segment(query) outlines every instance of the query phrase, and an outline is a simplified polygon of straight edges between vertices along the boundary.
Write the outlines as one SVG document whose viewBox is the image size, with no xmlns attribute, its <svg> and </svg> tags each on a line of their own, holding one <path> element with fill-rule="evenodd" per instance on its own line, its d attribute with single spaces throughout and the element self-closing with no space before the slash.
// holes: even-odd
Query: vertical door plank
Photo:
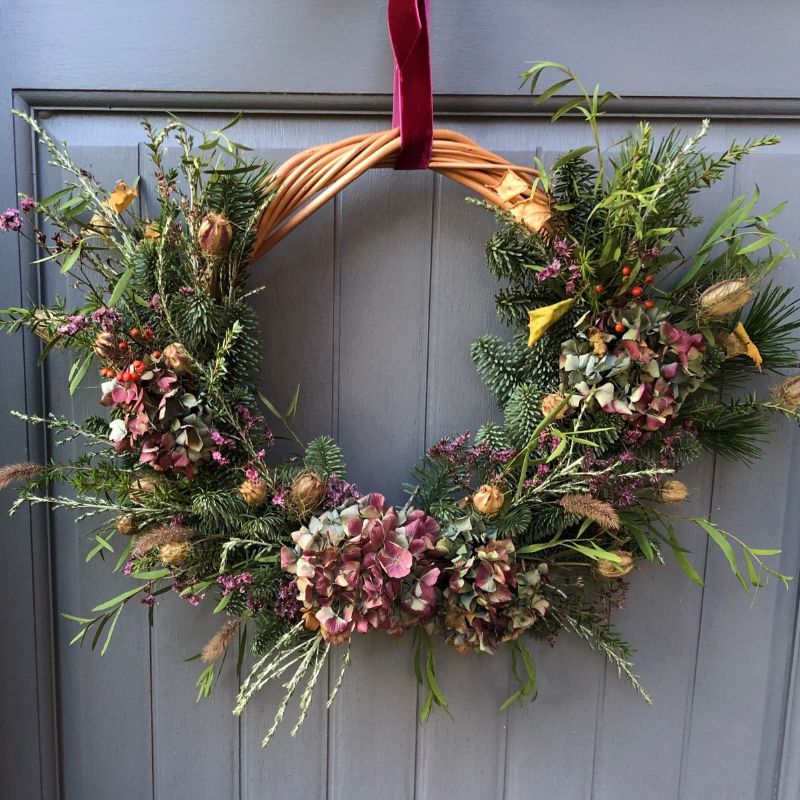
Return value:
<svg viewBox="0 0 800 800">
<path fill-rule="evenodd" d="M 334 204 L 330 202 L 253 266 L 251 282 L 253 286 L 266 285 L 266 290 L 252 298 L 261 321 L 264 359 L 260 382 L 264 392 L 279 408 L 286 409 L 297 384 L 300 390 L 296 429 L 301 439 L 307 441 L 315 436 L 332 433 L 334 281 Z M 286 800 L 302 800 L 325 797 L 327 782 L 328 716 L 325 706 L 328 690 L 328 675 L 324 672 L 320 677 L 312 704 L 302 728 L 294 738 L 289 735 L 297 714 L 296 700 L 292 702 L 281 725 L 265 751 L 259 746 L 283 697 L 281 685 L 269 685 L 250 702 L 242 717 L 242 800 L 267 800 L 276 794 L 275 777 L 280 775 L 280 796 Z M 267 150 L 259 154 L 280 163 L 290 151 Z M 276 423 L 275 434 L 285 434 Z M 245 661 L 245 670 L 254 659 Z"/>
<path fill-rule="evenodd" d="M 101 658 L 98 651 L 89 652 L 88 642 L 82 649 L 67 646 L 76 631 L 76 625 L 60 616 L 61 611 L 89 617 L 90 608 L 131 587 L 129 578 L 110 572 L 117 554 L 84 564 L 90 545 L 85 537 L 94 529 L 91 520 L 76 524 L 71 514 L 61 511 L 53 513 L 51 522 L 56 565 L 54 597 L 56 628 L 59 715 L 63 790 L 66 797 L 103 797 L 112 785 L 119 800 L 137 800 L 151 796 L 150 643 L 145 609 L 134 603 L 121 614 L 108 652 Z M 89 373 L 82 388 L 71 398 L 65 390 L 70 363 L 65 354 L 55 352 L 45 368 L 47 410 L 79 421 L 99 411 L 99 381 L 96 373 Z M 120 178 L 132 182 L 138 173 L 138 158 L 135 146 L 72 146 L 71 157 L 108 186 Z M 80 303 L 79 296 L 51 262 L 42 267 L 46 298 L 52 300 L 55 294 L 68 295 L 70 303 Z M 47 164 L 47 154 L 39 146 L 40 190 L 42 197 L 63 187 L 65 175 Z M 81 451 L 79 442 L 51 449 L 52 456 L 60 461 L 77 456 Z M 125 743 L 125 758 L 120 758 L 120 741 Z M 118 541 L 115 546 L 118 551 L 125 545 Z"/>
<path fill-rule="evenodd" d="M 686 772 L 681 797 L 692 798 L 699 794 L 746 798 L 771 796 L 779 763 L 782 740 L 782 719 L 786 704 L 797 593 L 795 580 L 787 592 L 774 582 L 751 598 L 742 592 L 718 549 L 710 545 L 706 574 L 709 590 L 704 595 L 696 681 Z M 794 425 L 780 418 L 764 447 L 765 457 L 751 467 L 718 459 L 714 482 L 712 519 L 724 529 L 730 530 L 754 546 L 783 549 L 778 565 L 783 572 L 796 575 L 800 553 L 792 495 L 796 492 L 792 461 L 798 437 Z M 756 182 L 762 189 L 760 208 L 766 209 L 780 201 L 790 199 L 790 212 L 774 222 L 776 230 L 796 242 L 800 158 L 794 153 L 760 153 L 736 168 L 736 194 L 750 192 Z M 797 288 L 796 262 L 786 263 L 774 274 L 777 282 Z M 752 388 L 762 395 L 778 380 L 774 375 L 753 381 Z"/>
<path fill-rule="evenodd" d="M 474 434 L 482 423 L 500 417 L 490 392 L 483 386 L 470 357 L 470 346 L 477 337 L 488 332 L 503 333 L 494 308 L 493 297 L 498 285 L 485 266 L 483 245 L 497 225 L 492 214 L 465 202 L 466 189 L 437 175 L 435 193 L 426 428 L 426 446 L 430 446 L 442 436 L 454 436 L 468 429 Z M 468 796 L 501 797 L 503 787 L 506 715 L 498 709 L 507 696 L 510 662 L 504 650 L 492 657 L 474 653 L 462 656 L 436 639 L 437 678 L 447 699 L 453 718 L 436 708 L 427 722 L 417 726 L 417 798 L 433 800 Z M 457 764 L 459 769 L 442 769 L 442 764 Z"/>
<path fill-rule="evenodd" d="M 382 491 L 390 502 L 403 502 L 402 486 L 424 447 L 424 411 L 426 384 L 432 200 L 432 176 L 427 173 L 399 173 L 374 171 L 363 176 L 340 197 L 337 237 L 339 281 L 338 324 L 338 433 L 352 477 L 363 491 Z M 414 788 L 416 688 L 408 642 L 393 643 L 374 633 L 354 641 L 353 661 L 331 712 L 329 798 L 373 797 L 387 792 L 398 797 L 411 797 Z"/>
</svg>

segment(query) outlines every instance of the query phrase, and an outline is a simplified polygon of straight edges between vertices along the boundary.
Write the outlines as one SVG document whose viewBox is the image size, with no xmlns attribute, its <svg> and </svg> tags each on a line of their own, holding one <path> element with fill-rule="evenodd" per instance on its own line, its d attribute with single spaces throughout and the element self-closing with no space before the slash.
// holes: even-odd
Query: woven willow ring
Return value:
<svg viewBox="0 0 800 800">
<path fill-rule="evenodd" d="M 296 227 L 362 174 L 373 167 L 393 168 L 401 146 L 399 127 L 388 131 L 356 135 L 336 142 L 306 149 L 286 161 L 273 175 L 278 186 L 277 195 L 259 220 L 253 258 L 257 259 L 280 241 Z M 486 150 L 464 135 L 445 129 L 436 129 L 433 133 L 433 149 L 428 168 L 459 183 L 499 207 L 508 210 L 516 209 L 524 222 L 529 215 L 549 216 L 547 196 L 540 190 L 532 191 L 532 185 L 539 172 L 531 168 L 514 165 L 502 157 Z"/>
</svg>

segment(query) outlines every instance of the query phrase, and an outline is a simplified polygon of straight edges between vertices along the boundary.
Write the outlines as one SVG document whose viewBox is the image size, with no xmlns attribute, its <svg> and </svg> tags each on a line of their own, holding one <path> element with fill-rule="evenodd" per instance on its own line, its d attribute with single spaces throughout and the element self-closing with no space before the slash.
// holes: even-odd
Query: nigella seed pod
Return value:
<svg viewBox="0 0 800 800">
<path fill-rule="evenodd" d="M 503 491 L 496 486 L 488 484 L 484 484 L 473 494 L 472 499 L 474 508 L 480 513 L 488 517 L 494 516 L 502 509 L 505 499 L 505 495 Z"/>
<path fill-rule="evenodd" d="M 158 551 L 158 556 L 162 563 L 169 565 L 180 565 L 187 559 L 191 551 L 191 545 L 185 541 L 177 541 L 163 544 Z"/>
<path fill-rule="evenodd" d="M 293 508 L 302 515 L 308 514 L 320 505 L 325 496 L 326 490 L 325 484 L 315 473 L 308 471 L 302 471 L 297 475 L 292 484 L 290 492 L 290 501 Z"/>
<path fill-rule="evenodd" d="M 239 487 L 239 491 L 242 498 L 247 505 L 253 507 L 261 505 L 266 498 L 267 492 L 267 487 L 265 482 L 259 479 L 255 483 L 248 478 Z"/>
<path fill-rule="evenodd" d="M 678 504 L 687 499 L 689 493 L 687 487 L 682 481 L 671 479 L 665 481 L 659 488 L 657 494 L 658 498 L 662 503 L 673 504 Z"/>
<path fill-rule="evenodd" d="M 115 527 L 120 534 L 128 536 L 135 534 L 138 529 L 135 516 L 132 514 L 126 514 L 116 520 Z"/>
<path fill-rule="evenodd" d="M 629 552 L 622 550 L 613 550 L 612 553 L 620 559 L 619 561 L 613 561 L 609 559 L 598 559 L 595 569 L 598 575 L 603 578 L 612 580 L 621 578 L 631 572 L 635 565 L 635 559 Z"/>
<path fill-rule="evenodd" d="M 711 319 L 724 317 L 737 311 L 747 304 L 753 295 L 747 280 L 743 278 L 726 280 L 716 283 L 704 291 L 700 296 L 698 304 L 702 316 Z"/>
<path fill-rule="evenodd" d="M 796 375 L 788 378 L 773 388 L 773 395 L 780 405 L 789 410 L 794 410 L 800 408 L 800 375 Z"/>
<path fill-rule="evenodd" d="M 94 341 L 93 348 L 96 355 L 103 360 L 109 360 L 114 358 L 117 353 L 117 340 L 115 335 L 109 332 L 99 332 Z"/>
<path fill-rule="evenodd" d="M 191 360 L 188 353 L 182 344 L 178 343 L 173 343 L 164 348 L 161 356 L 166 367 L 178 374 L 184 373 L 190 371 L 191 367 Z"/>
<path fill-rule="evenodd" d="M 226 217 L 222 214 L 212 212 L 205 215 L 198 228 L 197 239 L 199 245 L 208 255 L 217 256 L 224 255 L 230 248 L 233 238 L 233 230 L 231 224 Z"/>
</svg>

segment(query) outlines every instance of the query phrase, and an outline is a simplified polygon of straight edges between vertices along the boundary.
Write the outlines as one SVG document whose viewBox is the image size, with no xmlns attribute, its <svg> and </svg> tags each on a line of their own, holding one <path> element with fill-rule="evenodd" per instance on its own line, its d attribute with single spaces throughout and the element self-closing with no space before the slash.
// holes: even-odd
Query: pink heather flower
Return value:
<svg viewBox="0 0 800 800">
<path fill-rule="evenodd" d="M 88 327 L 89 323 L 87 319 L 84 315 L 69 315 L 66 322 L 57 329 L 58 334 L 66 336 L 73 336 Z"/>
<path fill-rule="evenodd" d="M 225 575 L 217 577 L 217 582 L 222 588 L 223 597 L 234 591 L 244 594 L 247 590 L 246 587 L 253 583 L 253 575 L 249 572 L 243 572 L 237 575 Z"/>
<path fill-rule="evenodd" d="M 230 459 L 226 458 L 219 450 L 214 450 L 211 455 L 214 461 L 221 466 L 225 466 L 230 464 Z"/>
<path fill-rule="evenodd" d="M 127 576 L 131 575 L 133 567 L 133 562 L 130 557 L 126 562 L 122 570 L 122 573 Z"/>
<path fill-rule="evenodd" d="M 20 213 L 17 209 L 9 208 L 0 215 L 0 231 L 18 231 L 22 228 L 23 222 Z"/>
<path fill-rule="evenodd" d="M 562 263 L 558 258 L 554 258 L 548 266 L 536 273 L 536 278 L 537 282 L 542 282 L 550 278 L 555 277 L 558 275 L 562 268 Z"/>
<path fill-rule="evenodd" d="M 146 606 L 151 607 L 155 604 L 155 598 L 152 594 L 148 594 L 139 601 Z"/>
<path fill-rule="evenodd" d="M 235 440 L 230 437 L 226 436 L 215 429 L 211 429 L 210 436 L 213 442 L 219 446 L 232 445 L 236 444 Z"/>
<path fill-rule="evenodd" d="M 102 330 L 107 332 L 112 330 L 117 323 L 121 321 L 122 317 L 115 309 L 111 308 L 102 307 L 92 312 L 91 317 L 93 323 L 100 326 Z"/>
<path fill-rule="evenodd" d="M 162 308 L 161 299 L 159 294 L 155 293 L 148 302 L 148 306 L 157 314 L 161 314 Z"/>
<path fill-rule="evenodd" d="M 194 295 L 195 291 L 192 287 L 186 286 L 181 286 L 178 291 L 184 296 L 190 296 Z"/>
<path fill-rule="evenodd" d="M 273 496 L 271 503 L 274 505 L 286 509 L 286 497 L 284 492 L 280 491 Z"/>
<path fill-rule="evenodd" d="M 27 214 L 35 207 L 35 202 L 32 197 L 24 196 L 21 200 L 20 205 L 21 211 Z"/>
<path fill-rule="evenodd" d="M 250 481 L 253 485 L 257 485 L 260 480 L 260 475 L 257 469 L 254 466 L 250 465 L 245 469 L 245 475 Z"/>
</svg>

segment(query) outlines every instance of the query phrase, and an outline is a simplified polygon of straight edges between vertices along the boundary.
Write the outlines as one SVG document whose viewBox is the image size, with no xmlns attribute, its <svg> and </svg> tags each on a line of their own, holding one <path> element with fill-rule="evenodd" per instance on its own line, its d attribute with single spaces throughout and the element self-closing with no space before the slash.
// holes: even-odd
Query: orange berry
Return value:
<svg viewBox="0 0 800 800">
<path fill-rule="evenodd" d="M 625 326 L 621 323 L 616 323 L 614 327 L 614 330 L 619 334 L 623 333 L 625 330 Z"/>
<path fill-rule="evenodd" d="M 626 277 L 630 275 L 632 271 L 630 267 L 625 267 L 623 268 L 622 269 L 622 275 Z"/>
<path fill-rule="evenodd" d="M 652 309 L 655 305 L 655 301 L 651 299 L 647 299 L 646 301 L 645 299 L 644 305 L 647 310 Z"/>
<path fill-rule="evenodd" d="M 140 331 L 138 328 L 134 328 L 129 331 L 130 336 L 135 337 L 140 335 Z"/>
<path fill-rule="evenodd" d="M 642 295 L 644 289 L 640 286 L 636 286 L 631 289 L 631 293 L 634 297 L 638 297 Z"/>
<path fill-rule="evenodd" d="M 644 280 L 647 284 L 651 284 L 655 281 L 655 276 L 653 275 L 647 275 Z"/>
<path fill-rule="evenodd" d="M 602 284 L 596 284 L 594 288 L 595 292 L 598 294 L 602 293 L 604 290 L 604 288 Z"/>
<path fill-rule="evenodd" d="M 121 340 L 118 344 L 118 349 L 123 350 L 127 349 L 128 346 L 126 342 L 122 341 Z"/>
</svg>

